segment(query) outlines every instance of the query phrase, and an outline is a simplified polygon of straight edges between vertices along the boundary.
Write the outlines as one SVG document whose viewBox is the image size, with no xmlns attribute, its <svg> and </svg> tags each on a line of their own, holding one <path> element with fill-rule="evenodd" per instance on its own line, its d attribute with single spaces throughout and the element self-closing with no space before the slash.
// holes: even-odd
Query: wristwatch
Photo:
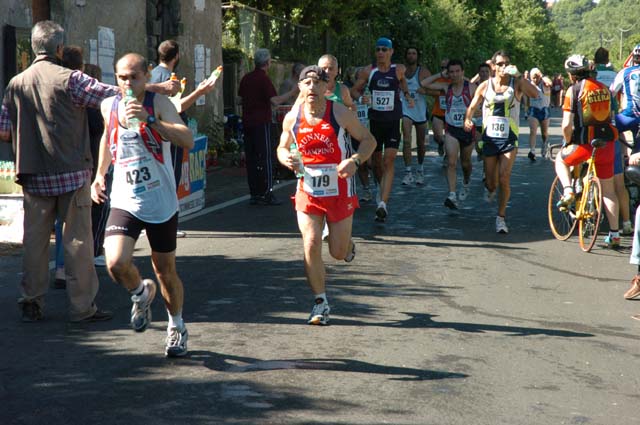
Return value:
<svg viewBox="0 0 640 425">
<path fill-rule="evenodd" d="M 151 125 L 156 123 L 157 121 L 156 117 L 152 115 L 148 115 L 148 116 L 146 120 L 147 125 Z"/>
<path fill-rule="evenodd" d="M 358 157 L 352 156 L 351 158 L 354 162 L 356 166 L 356 167 L 360 167 L 361 163 L 360 159 L 356 158 Z"/>
</svg>

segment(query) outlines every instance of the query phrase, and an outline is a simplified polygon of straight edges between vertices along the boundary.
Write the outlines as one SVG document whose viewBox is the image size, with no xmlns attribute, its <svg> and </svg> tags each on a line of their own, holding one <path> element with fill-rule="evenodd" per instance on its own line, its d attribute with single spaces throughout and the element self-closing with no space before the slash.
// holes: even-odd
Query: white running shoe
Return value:
<svg viewBox="0 0 640 425">
<path fill-rule="evenodd" d="M 345 262 L 349 263 L 353 261 L 356 255 L 356 245 L 354 241 L 352 240 L 351 239 L 352 248 L 351 250 L 344 259 Z"/>
<path fill-rule="evenodd" d="M 485 186 L 484 191 L 484 195 L 483 197 L 486 202 L 490 203 L 494 202 L 495 198 L 495 191 L 493 192 L 489 192 L 489 191 Z"/>
<path fill-rule="evenodd" d="M 470 192 L 470 186 L 468 183 L 466 184 L 463 183 L 462 188 L 458 196 L 459 200 L 462 201 L 466 200 Z"/>
<path fill-rule="evenodd" d="M 458 209 L 457 203 L 457 199 L 455 193 L 451 193 L 445 200 L 443 205 L 450 209 L 454 210 Z"/>
<path fill-rule="evenodd" d="M 322 234 L 322 240 L 325 241 L 328 239 L 329 235 L 329 228 L 327 222 L 325 221 Z"/>
<path fill-rule="evenodd" d="M 186 355 L 188 350 L 187 351 L 188 332 L 185 326 L 182 330 L 175 327 L 171 327 L 173 328 L 168 329 L 168 334 L 165 341 L 166 341 L 165 356 L 168 357 L 181 357 Z"/>
<path fill-rule="evenodd" d="M 402 181 L 402 185 L 412 185 L 415 181 L 413 174 L 410 172 L 406 172 L 404 177 Z"/>
<path fill-rule="evenodd" d="M 420 186 L 424 185 L 424 175 L 422 171 L 417 171 L 416 173 L 415 180 L 415 184 Z"/>
<path fill-rule="evenodd" d="M 321 298 L 317 298 L 313 307 L 307 323 L 311 325 L 324 325 L 328 324 L 329 320 L 330 307 L 328 303 L 325 299 Z"/>
<path fill-rule="evenodd" d="M 386 204 L 382 201 L 380 201 L 377 208 L 375 213 L 376 215 L 375 221 L 381 222 L 385 222 L 387 217 L 388 213 L 386 206 Z"/>
<path fill-rule="evenodd" d="M 496 219 L 496 233 L 505 234 L 507 234 L 509 231 L 505 221 L 505 217 L 497 216 Z"/>
<path fill-rule="evenodd" d="M 633 233 L 633 226 L 631 222 L 632 221 L 626 221 L 624 222 L 623 223 L 622 234 L 625 235 L 629 235 Z"/>
<path fill-rule="evenodd" d="M 131 300 L 133 303 L 131 311 L 131 325 L 134 331 L 139 332 L 145 331 L 152 319 L 151 305 L 156 294 L 156 285 L 154 281 L 150 279 L 144 279 L 143 284 L 148 292 L 146 301 L 141 301 L 141 297 L 138 295 L 132 295 Z"/>
</svg>

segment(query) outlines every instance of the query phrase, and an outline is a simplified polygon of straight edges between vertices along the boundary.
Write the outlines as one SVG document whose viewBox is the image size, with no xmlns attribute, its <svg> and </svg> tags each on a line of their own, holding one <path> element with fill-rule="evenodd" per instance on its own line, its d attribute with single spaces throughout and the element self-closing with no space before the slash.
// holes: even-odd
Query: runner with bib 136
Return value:
<svg viewBox="0 0 640 425">
<path fill-rule="evenodd" d="M 474 125 L 472 119 L 478 107 L 482 104 L 483 110 L 483 134 L 480 142 L 485 163 L 487 198 L 491 199 L 499 185 L 498 211 L 496 219 L 496 233 L 508 233 L 508 228 L 505 220 L 507 204 L 510 196 L 510 181 L 511 171 L 517 154 L 518 140 L 520 101 L 523 94 L 533 99 L 538 98 L 538 89 L 527 80 L 523 79 L 515 66 L 510 64 L 510 55 L 502 50 L 494 53 L 491 61 L 495 74 L 492 78 L 480 84 L 467 111 L 465 119 L 465 129 L 470 132 Z"/>
</svg>

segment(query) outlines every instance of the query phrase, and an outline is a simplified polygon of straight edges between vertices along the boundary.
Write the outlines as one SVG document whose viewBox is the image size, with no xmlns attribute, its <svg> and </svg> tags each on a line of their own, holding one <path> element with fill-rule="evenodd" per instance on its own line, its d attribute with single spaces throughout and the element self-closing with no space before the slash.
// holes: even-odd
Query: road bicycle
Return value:
<svg viewBox="0 0 640 425">
<path fill-rule="evenodd" d="M 572 167 L 572 184 L 575 195 L 574 201 L 565 208 L 559 208 L 558 203 L 564 195 L 564 189 L 558 177 L 554 179 L 549 190 L 548 203 L 548 217 L 551 230 L 554 236 L 559 240 L 566 240 L 571 237 L 576 227 L 578 227 L 579 241 L 581 249 L 585 252 L 589 252 L 596 242 L 599 228 L 602 218 L 603 203 L 602 198 L 602 189 L 600 181 L 596 174 L 594 158 L 597 150 L 605 146 L 607 142 L 605 139 L 594 139 L 590 142 L 593 147 L 592 155 L 585 163 L 583 167 Z M 554 151 L 559 149 L 563 146 L 558 144 L 549 147 L 550 157 L 555 158 Z"/>
</svg>

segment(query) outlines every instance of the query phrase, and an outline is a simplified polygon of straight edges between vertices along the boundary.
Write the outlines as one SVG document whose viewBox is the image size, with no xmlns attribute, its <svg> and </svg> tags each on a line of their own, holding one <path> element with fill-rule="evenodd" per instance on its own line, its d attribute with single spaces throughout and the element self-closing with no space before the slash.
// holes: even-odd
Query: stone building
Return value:
<svg viewBox="0 0 640 425">
<path fill-rule="evenodd" d="M 187 93 L 194 89 L 196 81 L 207 77 L 214 68 L 222 63 L 221 33 L 222 29 L 221 0 L 0 0 L 0 25 L 2 29 L 0 36 L 0 55 L 2 62 L 0 73 L 0 95 L 11 77 L 23 67 L 28 66 L 31 60 L 31 52 L 28 39 L 33 23 L 45 19 L 56 21 L 66 29 L 66 45 L 78 45 L 84 48 L 84 62 L 100 65 L 106 82 L 112 77 L 114 61 L 125 53 L 133 51 L 144 55 L 151 61 L 157 64 L 156 49 L 161 40 L 173 38 L 181 45 L 181 59 L 177 72 L 178 76 L 187 78 Z M 223 116 L 223 104 L 222 83 L 217 88 L 189 110 L 188 115 L 198 120 L 200 130 L 215 139 L 223 137 L 220 130 Z M 3 144 L 0 148 L 0 156 L 5 157 L 10 151 L 10 146 Z"/>
</svg>

